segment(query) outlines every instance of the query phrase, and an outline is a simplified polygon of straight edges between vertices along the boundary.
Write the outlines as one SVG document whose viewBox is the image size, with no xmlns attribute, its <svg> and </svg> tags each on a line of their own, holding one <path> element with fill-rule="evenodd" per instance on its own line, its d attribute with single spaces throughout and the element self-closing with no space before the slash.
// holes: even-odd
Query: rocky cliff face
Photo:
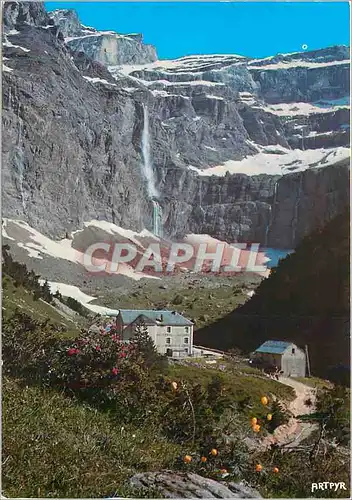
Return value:
<svg viewBox="0 0 352 500">
<path fill-rule="evenodd" d="M 99 31 L 94 28 L 85 26 L 81 24 L 75 11 L 71 10 L 56 10 L 48 14 L 54 25 L 58 26 L 66 44 L 74 52 L 83 52 L 91 59 L 104 65 L 135 64 L 141 64 L 147 62 L 154 62 L 157 58 L 155 48 L 149 45 L 143 44 L 143 38 L 141 34 L 132 34 L 122 35 L 109 31 Z"/>
<path fill-rule="evenodd" d="M 132 229 L 151 228 L 152 205 L 141 165 L 143 161 L 141 143 L 144 121 L 143 107 L 148 110 L 150 148 L 165 233 L 172 237 L 191 232 L 202 233 L 233 241 L 252 241 L 275 247 L 293 248 L 303 235 L 341 211 L 348 202 L 349 150 L 349 56 L 347 47 L 332 47 L 318 51 L 284 55 L 255 60 L 235 55 L 213 56 L 189 56 L 173 61 L 158 61 L 154 47 L 143 45 L 141 35 L 122 35 L 83 26 L 73 11 L 46 12 L 41 4 L 10 2 L 4 6 L 5 35 L 3 42 L 4 67 L 3 80 L 3 214 L 8 217 L 24 219 L 34 226 L 55 236 L 78 227 L 86 220 L 101 218 Z"/>
</svg>

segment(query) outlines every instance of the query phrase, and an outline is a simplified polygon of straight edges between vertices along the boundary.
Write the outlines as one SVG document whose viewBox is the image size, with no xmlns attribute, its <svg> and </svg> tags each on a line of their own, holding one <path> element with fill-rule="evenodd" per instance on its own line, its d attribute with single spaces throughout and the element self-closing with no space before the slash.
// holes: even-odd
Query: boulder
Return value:
<svg viewBox="0 0 352 500">
<path fill-rule="evenodd" d="M 130 480 L 130 484 L 135 487 L 145 489 L 153 488 L 160 492 L 164 498 L 262 498 L 259 492 L 242 482 L 236 483 L 232 482 L 228 483 L 220 482 L 192 473 L 175 472 L 166 470 L 167 471 L 139 473 L 133 476 Z"/>
</svg>

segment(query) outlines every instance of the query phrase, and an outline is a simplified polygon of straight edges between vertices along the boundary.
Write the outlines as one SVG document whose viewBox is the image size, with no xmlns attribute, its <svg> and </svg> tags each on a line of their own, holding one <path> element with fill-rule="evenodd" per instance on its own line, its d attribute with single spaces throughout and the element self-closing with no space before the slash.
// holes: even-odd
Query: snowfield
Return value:
<svg viewBox="0 0 352 500">
<path fill-rule="evenodd" d="M 232 160 L 227 161 L 223 164 L 202 170 L 196 167 L 189 165 L 189 169 L 196 172 L 199 176 L 209 176 L 213 175 L 220 176 L 224 176 L 228 173 L 233 174 L 245 174 L 250 176 L 259 175 L 286 175 L 292 173 L 304 171 L 311 168 L 320 168 L 332 165 L 341 160 L 350 158 L 350 149 L 346 147 L 340 147 L 332 149 L 325 149 L 299 150 L 301 149 L 290 150 L 286 149 L 279 145 L 275 146 L 264 147 L 256 145 L 257 149 L 262 150 L 257 155 L 250 156 L 238 161 Z"/>
<path fill-rule="evenodd" d="M 2 228 L 2 235 L 11 241 L 17 242 L 17 246 L 26 251 L 29 257 L 42 260 L 47 256 L 53 258 L 66 260 L 79 265 L 86 268 L 85 255 L 83 252 L 72 247 L 73 239 L 64 239 L 56 241 L 46 236 L 34 229 L 27 223 L 23 221 L 4 218 Z M 91 227 L 101 229 L 105 234 L 103 241 L 107 241 L 107 237 L 109 234 L 118 238 L 123 242 L 131 242 L 143 251 L 144 246 L 143 239 L 158 241 L 158 238 L 144 228 L 140 233 L 125 229 L 105 221 L 92 220 L 88 222 L 84 223 L 84 228 L 71 233 L 73 238 L 80 233 Z M 134 268 L 126 263 L 120 263 L 117 270 L 113 273 L 138 281 L 143 278 L 156 279 L 161 278 L 137 271 Z M 108 262 L 108 254 L 105 259 L 92 257 L 87 257 L 97 266 Z"/>
<path fill-rule="evenodd" d="M 48 282 L 49 287 L 52 294 L 59 292 L 62 296 L 66 297 L 70 297 L 78 301 L 85 307 L 91 311 L 95 313 L 103 315 L 109 313 L 118 315 L 119 311 L 108 308 L 101 306 L 90 304 L 91 301 L 97 299 L 82 292 L 79 288 L 75 286 L 57 282 Z M 43 285 L 46 280 L 39 280 L 40 284 Z"/>
<path fill-rule="evenodd" d="M 330 113 L 334 112 L 338 109 L 349 109 L 349 102 L 347 97 L 343 99 L 334 101 L 327 101 L 325 105 L 317 103 L 298 102 L 296 103 L 285 103 L 275 104 L 268 106 L 257 106 L 256 110 L 257 109 L 261 109 L 275 115 L 282 116 L 308 116 L 314 114 Z"/>
</svg>

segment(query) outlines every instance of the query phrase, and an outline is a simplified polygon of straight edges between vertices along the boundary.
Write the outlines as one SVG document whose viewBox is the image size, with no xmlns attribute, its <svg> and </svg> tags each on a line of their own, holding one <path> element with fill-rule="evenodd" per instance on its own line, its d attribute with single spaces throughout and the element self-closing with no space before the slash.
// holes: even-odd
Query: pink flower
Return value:
<svg viewBox="0 0 352 500">
<path fill-rule="evenodd" d="M 116 376 L 119 372 L 118 368 L 115 367 L 111 369 L 112 373 L 112 374 Z"/>
<path fill-rule="evenodd" d="M 120 354 L 120 358 L 125 358 L 126 357 L 126 353 L 125 352 L 121 352 Z"/>
<path fill-rule="evenodd" d="M 96 351 L 101 351 L 101 347 L 98 345 L 95 347 Z"/>
<path fill-rule="evenodd" d="M 80 353 L 79 349 L 75 348 L 71 348 L 67 350 L 67 354 L 70 356 L 72 356 L 72 355 Z"/>
</svg>

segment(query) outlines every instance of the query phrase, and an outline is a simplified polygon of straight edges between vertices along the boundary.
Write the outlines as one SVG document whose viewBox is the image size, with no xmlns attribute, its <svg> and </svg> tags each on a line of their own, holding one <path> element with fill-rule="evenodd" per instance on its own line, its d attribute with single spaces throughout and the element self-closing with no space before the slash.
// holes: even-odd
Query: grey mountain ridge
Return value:
<svg viewBox="0 0 352 500">
<path fill-rule="evenodd" d="M 158 61 L 155 47 L 143 44 L 142 34 L 121 35 L 82 26 L 75 12 L 63 10 L 47 13 L 42 3 L 8 2 L 4 6 L 4 63 L 7 69 L 3 73 L 3 217 L 24 219 L 33 227 L 53 237 L 64 237 L 65 232 L 81 227 L 83 222 L 94 219 L 106 220 L 129 229 L 151 228 L 152 209 L 141 167 L 141 141 L 143 126 L 143 104 L 148 106 L 151 143 L 151 153 L 163 214 L 164 233 L 173 238 L 189 233 L 203 233 L 230 241 L 251 241 L 278 248 L 294 248 L 303 236 L 342 211 L 349 202 L 349 159 L 338 155 L 341 148 L 349 145 L 349 108 L 345 105 L 349 90 L 349 48 L 340 46 L 257 60 L 234 55 L 214 56 L 188 56 L 173 62 Z M 285 175 L 248 175 L 244 173 L 218 175 L 199 175 L 195 170 L 203 171 L 229 161 L 253 158 L 261 152 L 276 156 L 292 149 L 306 151 L 325 149 L 320 160 L 309 159 L 311 167 L 303 171 L 298 168 L 307 156 L 292 165 Z M 314 106 L 315 112 L 300 111 L 296 103 Z M 286 115 L 279 106 L 290 110 Z"/>
</svg>

